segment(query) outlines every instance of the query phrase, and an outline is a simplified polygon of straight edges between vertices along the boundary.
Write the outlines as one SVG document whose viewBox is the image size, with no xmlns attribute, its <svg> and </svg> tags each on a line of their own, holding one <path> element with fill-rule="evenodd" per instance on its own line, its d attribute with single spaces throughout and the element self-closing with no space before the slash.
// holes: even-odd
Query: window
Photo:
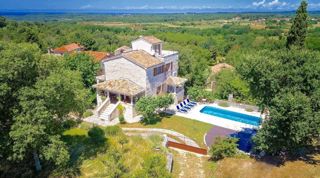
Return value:
<svg viewBox="0 0 320 178">
<path fill-rule="evenodd" d="M 154 68 L 153 71 L 153 75 L 156 76 L 162 73 L 164 73 L 165 69 L 165 65 L 162 65 L 162 66 Z"/>
<path fill-rule="evenodd" d="M 160 44 L 156 44 L 158 45 L 153 45 L 153 48 L 156 53 L 160 54 L 160 47 L 161 49 Z"/>
<path fill-rule="evenodd" d="M 165 72 L 169 72 L 167 71 L 172 70 L 172 62 L 165 65 Z"/>
</svg>

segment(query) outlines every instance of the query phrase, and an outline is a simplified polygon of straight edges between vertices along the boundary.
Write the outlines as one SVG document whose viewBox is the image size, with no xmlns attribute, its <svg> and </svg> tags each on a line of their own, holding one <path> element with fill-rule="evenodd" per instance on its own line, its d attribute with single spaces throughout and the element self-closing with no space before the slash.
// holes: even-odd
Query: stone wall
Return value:
<svg viewBox="0 0 320 178">
<path fill-rule="evenodd" d="M 128 60 L 123 58 L 119 58 L 121 59 L 112 60 L 104 62 L 104 64 L 106 80 L 128 79 L 132 81 L 145 89 L 146 89 L 146 70 L 140 67 Z"/>
</svg>

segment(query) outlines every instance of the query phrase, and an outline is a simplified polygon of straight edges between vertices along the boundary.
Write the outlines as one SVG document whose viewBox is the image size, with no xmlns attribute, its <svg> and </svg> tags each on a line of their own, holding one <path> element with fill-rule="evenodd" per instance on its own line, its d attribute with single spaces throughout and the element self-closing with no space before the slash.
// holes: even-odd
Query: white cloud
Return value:
<svg viewBox="0 0 320 178">
<path fill-rule="evenodd" d="M 273 6 L 284 6 L 288 4 L 285 2 L 281 2 L 278 0 L 274 0 L 268 3 L 268 5 L 272 7 Z"/>
<path fill-rule="evenodd" d="M 264 6 L 266 1 L 267 0 L 263 0 L 261 1 L 253 2 L 252 5 L 255 6 L 259 7 L 260 6 Z"/>
<path fill-rule="evenodd" d="M 309 6 L 311 8 L 320 8 L 320 3 L 310 3 Z"/>
<path fill-rule="evenodd" d="M 268 2 L 265 0 L 261 0 L 263 1 L 257 1 L 252 3 L 253 6 L 258 7 L 272 8 L 273 7 L 283 7 L 288 5 L 290 4 L 286 2 L 282 2 L 279 0 L 272 0 Z"/>
<path fill-rule="evenodd" d="M 81 6 L 80 9 L 89 9 L 93 7 L 92 5 L 88 4 L 87 5 Z"/>
<path fill-rule="evenodd" d="M 219 9 L 214 6 L 209 6 L 205 5 L 201 6 L 178 6 L 174 5 L 164 6 L 154 6 L 144 5 L 142 6 L 128 6 L 120 8 L 118 7 L 111 7 L 114 9 L 122 9 L 129 10 L 134 9 L 143 10 L 147 10 L 151 9 L 160 10 L 165 9 L 174 10 L 181 9 L 179 10 L 194 9 L 202 10 L 205 9 Z M 231 8 L 233 7 L 229 6 L 225 8 Z"/>
</svg>

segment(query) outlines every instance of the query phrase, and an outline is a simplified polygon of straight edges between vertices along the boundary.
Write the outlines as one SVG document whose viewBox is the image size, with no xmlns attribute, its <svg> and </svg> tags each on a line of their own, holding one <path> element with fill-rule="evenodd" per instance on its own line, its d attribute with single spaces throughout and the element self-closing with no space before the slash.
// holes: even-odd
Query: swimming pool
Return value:
<svg viewBox="0 0 320 178">
<path fill-rule="evenodd" d="M 209 106 L 205 106 L 199 111 L 202 113 L 214 116 L 225 119 L 227 119 L 243 123 L 248 124 L 255 126 L 259 126 L 261 121 L 261 118 L 259 117 L 249 115 L 236 112 L 218 108 L 216 107 Z"/>
</svg>

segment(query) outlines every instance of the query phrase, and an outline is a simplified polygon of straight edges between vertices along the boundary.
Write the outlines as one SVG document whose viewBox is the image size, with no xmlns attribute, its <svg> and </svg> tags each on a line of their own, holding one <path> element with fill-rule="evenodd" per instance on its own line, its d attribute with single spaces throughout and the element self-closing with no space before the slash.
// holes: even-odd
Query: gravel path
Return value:
<svg viewBox="0 0 320 178">
<path fill-rule="evenodd" d="M 199 146 L 195 141 L 188 137 L 180 133 L 170 130 L 165 129 L 151 128 L 123 128 L 122 127 L 123 131 L 128 132 L 133 131 L 150 132 L 148 133 L 157 132 L 159 133 L 171 135 L 177 137 L 181 140 L 185 142 L 185 144 L 196 147 L 200 147 Z"/>
<path fill-rule="evenodd" d="M 205 175 L 203 167 L 203 161 L 201 158 L 194 155 L 184 152 L 180 153 L 180 151 L 177 156 L 176 154 L 175 160 L 179 165 L 179 178 L 205 178 Z"/>
</svg>

